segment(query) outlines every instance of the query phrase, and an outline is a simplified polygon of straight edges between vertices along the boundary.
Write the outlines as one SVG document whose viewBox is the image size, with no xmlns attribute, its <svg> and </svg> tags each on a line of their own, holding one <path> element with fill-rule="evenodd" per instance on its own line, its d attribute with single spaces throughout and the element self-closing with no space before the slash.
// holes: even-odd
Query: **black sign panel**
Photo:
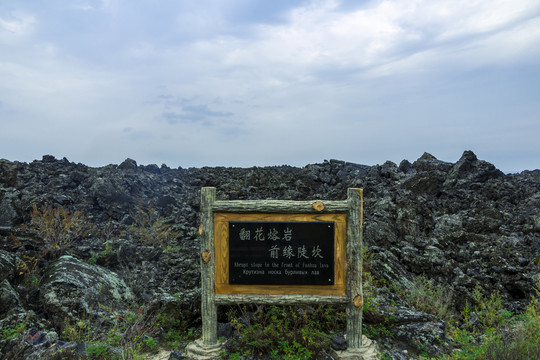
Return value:
<svg viewBox="0 0 540 360">
<path fill-rule="evenodd" d="M 229 224 L 229 284 L 234 285 L 334 285 L 334 222 L 266 222 L 232 221 Z"/>
</svg>

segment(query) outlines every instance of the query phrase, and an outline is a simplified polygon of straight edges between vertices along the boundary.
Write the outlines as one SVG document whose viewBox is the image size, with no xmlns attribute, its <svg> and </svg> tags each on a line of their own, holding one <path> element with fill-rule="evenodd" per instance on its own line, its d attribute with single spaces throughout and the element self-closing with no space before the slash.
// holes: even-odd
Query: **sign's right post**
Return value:
<svg viewBox="0 0 540 360">
<path fill-rule="evenodd" d="M 363 309 L 362 280 L 362 247 L 363 211 L 363 194 L 362 189 L 353 188 L 349 188 L 347 194 L 348 209 L 347 220 L 347 275 L 346 292 L 348 300 L 346 309 L 347 319 L 347 335 L 348 347 L 350 350 L 362 348 L 362 313 Z"/>
</svg>

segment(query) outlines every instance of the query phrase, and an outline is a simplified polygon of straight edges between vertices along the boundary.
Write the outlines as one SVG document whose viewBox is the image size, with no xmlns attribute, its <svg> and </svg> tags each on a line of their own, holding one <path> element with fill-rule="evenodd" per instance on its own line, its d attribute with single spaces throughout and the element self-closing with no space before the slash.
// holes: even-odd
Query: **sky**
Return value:
<svg viewBox="0 0 540 360">
<path fill-rule="evenodd" d="M 169 167 L 303 165 L 334 159 L 369 165 L 418 159 L 425 151 L 444 161 L 456 162 L 465 150 L 473 150 L 477 156 L 507 173 L 540 168 L 540 2 L 536 0 L 392 0 L 385 1 L 333 0 L 163 0 L 159 1 L 127 0 L 20 0 L 0 2 L 0 159 L 30 162 L 47 154 L 96 167 L 134 159 L 140 164 L 165 164 Z"/>
</svg>

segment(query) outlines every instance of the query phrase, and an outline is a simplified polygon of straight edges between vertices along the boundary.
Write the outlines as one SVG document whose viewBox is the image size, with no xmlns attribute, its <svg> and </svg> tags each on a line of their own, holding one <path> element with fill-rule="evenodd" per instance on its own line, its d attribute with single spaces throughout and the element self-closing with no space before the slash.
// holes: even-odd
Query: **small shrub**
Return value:
<svg viewBox="0 0 540 360">
<path fill-rule="evenodd" d="M 156 340 L 152 337 L 147 336 L 149 337 L 143 337 L 142 341 L 139 342 L 138 346 L 138 350 L 141 352 L 156 352 L 158 348 L 158 344 Z"/>
<path fill-rule="evenodd" d="M 416 307 L 418 310 L 435 315 L 440 318 L 452 322 L 457 318 L 457 313 L 454 312 L 450 289 L 447 288 L 442 285 L 435 284 L 433 280 L 427 278 L 423 275 L 415 278 L 412 283 L 414 285 L 408 289 L 398 291 L 398 294 L 411 305 Z"/>
<path fill-rule="evenodd" d="M 65 249 L 70 247 L 73 242 L 88 235 L 94 226 L 90 221 L 88 217 L 84 216 L 81 211 L 76 211 L 71 213 L 65 207 L 53 208 L 49 206 L 44 206 L 38 207 L 34 204 L 31 213 L 31 227 L 35 229 L 45 242 L 48 249 L 50 250 Z"/>
<path fill-rule="evenodd" d="M 39 258 L 35 256 L 32 256 L 24 254 L 22 257 L 22 260 L 18 260 L 17 264 L 18 270 L 19 275 L 23 275 L 23 285 L 30 289 L 36 289 L 39 285 L 39 278 L 36 271 L 39 260 Z"/>
<path fill-rule="evenodd" d="M 485 359 L 540 359 L 540 281 L 536 289 L 537 295 L 529 304 L 525 312 L 522 320 L 513 326 L 508 326 L 502 329 L 485 343 L 485 351 L 484 355 Z"/>
<path fill-rule="evenodd" d="M 64 327 L 62 333 L 63 338 L 68 340 L 70 342 L 78 342 L 78 343 L 87 341 L 91 339 L 90 330 L 85 321 L 80 320 L 76 322 L 76 323 L 72 325 L 68 318 L 65 318 L 64 323 Z"/>
<path fill-rule="evenodd" d="M 162 345 L 171 350 L 179 348 L 183 343 L 195 340 L 199 335 L 187 320 L 185 319 L 183 314 L 179 305 L 170 306 L 167 310 L 157 316 L 157 320 L 164 332 Z"/>
<path fill-rule="evenodd" d="M 367 247 L 362 247 L 362 256 L 363 260 L 362 265 L 362 280 L 363 302 L 363 312 L 367 313 L 371 311 L 376 311 L 376 305 L 375 300 L 378 288 L 386 287 L 386 283 L 384 279 L 376 279 L 372 274 L 370 270 L 371 262 L 373 258 L 373 254 L 369 252 Z"/>
<path fill-rule="evenodd" d="M 364 329 L 363 330 L 363 334 L 365 335 L 369 338 L 393 338 L 393 333 L 383 324 L 372 324 L 370 325 L 366 324 Z"/>
<path fill-rule="evenodd" d="M 122 351 L 122 356 L 127 359 L 133 359 L 138 357 L 139 352 L 145 352 L 154 351 L 157 347 L 155 341 L 151 336 L 158 326 L 153 317 L 146 313 L 144 307 L 140 307 L 128 311 L 123 314 L 117 314 L 113 327 L 109 332 L 109 337 L 108 342 L 113 346 L 121 347 Z"/>
<path fill-rule="evenodd" d="M 54 352 L 54 353 L 50 355 L 49 360 L 77 360 L 81 359 L 81 356 L 77 354 L 75 350 L 71 349 L 59 349 L 55 351 Z"/>
<path fill-rule="evenodd" d="M 194 328 L 180 329 L 174 329 L 170 328 L 166 330 L 166 331 L 163 337 L 165 342 L 165 347 L 171 350 L 179 348 L 183 343 L 193 341 L 201 335 L 196 332 Z"/>
<path fill-rule="evenodd" d="M 0 333 L 0 340 L 12 340 L 18 337 L 26 331 L 26 323 L 22 322 L 24 323 L 19 323 L 14 327 L 16 328 L 10 328 L 2 329 Z"/>
<path fill-rule="evenodd" d="M 142 243 L 146 245 L 150 245 L 169 246 L 178 236 L 178 232 L 174 231 L 170 225 L 166 224 L 164 218 L 160 216 L 156 210 L 151 207 L 146 208 L 141 204 L 139 204 L 135 211 L 130 211 L 130 214 L 134 221 L 134 224 L 130 226 L 128 232 Z"/>
<path fill-rule="evenodd" d="M 101 343 L 97 343 L 99 344 L 94 344 L 88 345 L 84 351 L 86 358 L 90 360 L 118 360 L 122 359 L 120 355 L 112 351 L 110 347 Z"/>
<path fill-rule="evenodd" d="M 472 293 L 474 303 L 471 307 L 468 303 L 463 311 L 463 316 L 464 326 L 470 331 L 480 334 L 484 333 L 490 329 L 493 329 L 506 324 L 510 321 L 512 314 L 503 309 L 504 303 L 498 292 L 492 293 L 487 297 L 482 294 L 481 287 L 478 283 Z"/>
<path fill-rule="evenodd" d="M 494 293 L 487 297 L 482 295 L 478 285 L 473 293 L 474 305 L 467 306 L 462 313 L 464 321 L 463 326 L 450 325 L 450 336 L 459 343 L 461 350 L 453 352 L 449 358 L 453 359 L 474 360 L 496 360 L 500 359 L 519 360 L 540 359 L 540 281 L 536 289 L 536 295 L 529 304 L 525 313 L 519 316 L 514 316 L 509 312 L 503 310 L 503 303 L 498 293 Z"/>
<path fill-rule="evenodd" d="M 372 311 L 376 311 L 376 296 L 378 288 L 384 287 L 384 280 L 379 280 L 374 278 L 372 274 L 368 272 L 363 272 L 362 277 L 363 304 L 363 312 L 366 313 Z"/>
<path fill-rule="evenodd" d="M 81 320 L 74 322 L 66 318 L 62 332 L 62 339 L 70 342 L 83 343 L 90 343 L 81 359 L 102 360 L 140 360 L 144 359 L 143 353 L 149 353 L 157 351 L 158 343 L 154 336 L 159 325 L 154 314 L 150 313 L 143 307 L 135 306 L 126 311 L 118 312 L 109 306 L 98 303 L 99 307 L 109 315 L 102 315 L 103 324 L 101 330 L 92 328 L 89 321 Z"/>
<path fill-rule="evenodd" d="M 103 224 L 102 225 L 99 231 L 105 241 L 107 242 L 112 239 L 113 235 L 117 234 L 117 228 L 115 224 L 111 218 L 109 218 L 109 220 Z"/>
</svg>

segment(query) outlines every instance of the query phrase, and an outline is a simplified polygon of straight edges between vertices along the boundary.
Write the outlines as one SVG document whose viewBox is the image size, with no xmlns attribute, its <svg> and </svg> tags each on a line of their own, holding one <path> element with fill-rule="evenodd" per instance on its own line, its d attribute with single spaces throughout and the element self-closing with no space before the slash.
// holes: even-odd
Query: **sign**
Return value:
<svg viewBox="0 0 540 360">
<path fill-rule="evenodd" d="M 334 222 L 260 222 L 230 221 L 229 226 L 229 284 L 258 285 L 334 285 Z"/>
<path fill-rule="evenodd" d="M 244 214 L 215 212 L 214 217 L 215 249 L 215 290 L 217 294 L 304 294 L 341 295 L 345 293 L 346 238 L 346 214 L 278 214 L 258 213 Z"/>
<path fill-rule="evenodd" d="M 235 200 L 216 200 L 216 189 L 212 187 L 201 188 L 201 225 L 198 230 L 201 237 L 201 300 L 202 338 L 187 346 L 188 354 L 199 354 L 203 351 L 217 357 L 221 348 L 217 335 L 217 306 L 246 303 L 285 304 L 326 304 L 341 303 L 347 305 L 347 329 L 348 353 L 361 358 L 362 336 L 362 244 L 363 194 L 362 189 L 349 188 L 346 201 Z"/>
</svg>

